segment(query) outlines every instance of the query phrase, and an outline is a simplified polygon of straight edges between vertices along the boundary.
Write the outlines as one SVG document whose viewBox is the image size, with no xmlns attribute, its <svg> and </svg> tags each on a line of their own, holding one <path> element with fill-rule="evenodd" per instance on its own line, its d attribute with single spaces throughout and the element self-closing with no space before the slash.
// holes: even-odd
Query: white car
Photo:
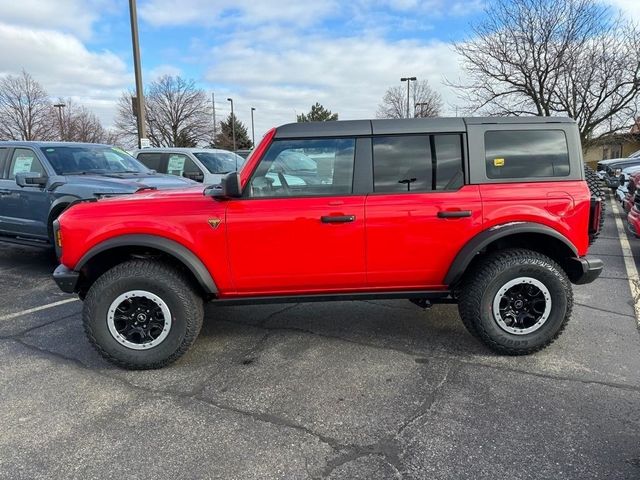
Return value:
<svg viewBox="0 0 640 480">
<path fill-rule="evenodd" d="M 185 177 L 202 183 L 206 185 L 217 185 L 227 173 L 240 170 L 245 162 L 244 158 L 230 151 L 220 149 L 164 147 L 166 148 L 146 148 L 133 151 L 133 156 L 147 167 L 160 173 Z"/>
</svg>

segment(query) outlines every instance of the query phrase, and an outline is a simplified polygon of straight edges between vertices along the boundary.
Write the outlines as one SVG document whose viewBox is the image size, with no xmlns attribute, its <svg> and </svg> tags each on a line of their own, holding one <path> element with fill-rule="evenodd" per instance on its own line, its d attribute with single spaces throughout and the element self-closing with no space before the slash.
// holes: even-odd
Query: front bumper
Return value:
<svg viewBox="0 0 640 480">
<path fill-rule="evenodd" d="M 72 293 L 76 292 L 76 288 L 78 283 L 80 273 L 69 269 L 65 266 L 61 264 L 57 267 L 53 273 L 54 280 L 60 289 L 64 292 L 68 293 Z"/>
<path fill-rule="evenodd" d="M 580 257 L 580 258 L 571 258 L 571 272 L 570 279 L 572 283 L 579 285 L 591 283 L 598 278 L 602 271 L 605 263 L 601 260 L 596 258 L 590 258 Z"/>
</svg>

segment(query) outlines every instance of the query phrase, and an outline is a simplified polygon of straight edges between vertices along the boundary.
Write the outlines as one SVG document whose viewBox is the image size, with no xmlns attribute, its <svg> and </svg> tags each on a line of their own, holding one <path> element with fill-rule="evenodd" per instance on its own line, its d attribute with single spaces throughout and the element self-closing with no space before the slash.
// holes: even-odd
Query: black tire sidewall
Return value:
<svg viewBox="0 0 640 480">
<path fill-rule="evenodd" d="M 557 273 L 553 270 L 536 265 L 521 265 L 510 267 L 501 272 L 489 282 L 482 295 L 480 321 L 479 329 L 492 341 L 506 348 L 528 350 L 544 345 L 553 339 L 564 324 L 568 306 L 568 301 L 565 286 Z M 498 325 L 493 313 L 493 305 L 494 299 L 500 288 L 508 282 L 519 277 L 531 277 L 543 283 L 549 291 L 552 305 L 550 315 L 544 324 L 537 330 L 528 334 L 516 335 L 505 331 Z"/>
<path fill-rule="evenodd" d="M 141 366 L 165 361 L 179 350 L 186 336 L 188 314 L 185 307 L 184 302 L 172 287 L 164 282 L 155 279 L 135 277 L 125 277 L 113 282 L 107 282 L 95 291 L 89 293 L 93 298 L 88 298 L 84 306 L 91 305 L 90 311 L 85 312 L 85 321 L 93 336 L 94 341 L 110 356 L 123 362 Z M 146 350 L 134 350 L 123 345 L 114 338 L 108 328 L 107 319 L 108 310 L 111 304 L 119 295 L 133 290 L 143 290 L 154 294 L 161 298 L 168 306 L 171 316 L 171 326 L 168 336 L 159 344 Z"/>
</svg>

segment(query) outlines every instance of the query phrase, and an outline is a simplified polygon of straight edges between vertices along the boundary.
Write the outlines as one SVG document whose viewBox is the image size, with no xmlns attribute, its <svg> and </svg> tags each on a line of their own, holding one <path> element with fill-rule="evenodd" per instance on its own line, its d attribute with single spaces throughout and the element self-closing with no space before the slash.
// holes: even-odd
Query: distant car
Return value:
<svg viewBox="0 0 640 480">
<path fill-rule="evenodd" d="M 602 160 L 597 163 L 596 172 L 598 176 L 601 180 L 604 180 L 606 175 L 606 170 L 607 166 L 618 162 L 635 159 L 640 159 L 640 150 L 634 152 L 627 157 L 608 159 Z"/>
<path fill-rule="evenodd" d="M 134 151 L 133 156 L 149 168 L 161 173 L 184 177 L 208 185 L 217 185 L 225 175 L 231 172 L 240 170 L 246 160 L 240 156 L 230 151 L 219 149 L 194 148 L 164 147 L 166 148 L 146 148 Z"/>
<path fill-rule="evenodd" d="M 630 167 L 624 168 L 618 178 L 619 185 L 616 190 L 615 194 L 616 198 L 624 207 L 625 203 L 625 199 L 628 193 L 628 189 L 630 181 L 630 177 L 635 173 L 640 171 L 640 165 L 636 165 Z"/>
<path fill-rule="evenodd" d="M 615 193 L 615 192 L 619 185 L 620 176 L 625 168 L 640 166 L 640 156 L 635 158 L 626 158 L 607 164 L 605 170 L 605 174 L 603 178 L 604 183 Z"/>
<path fill-rule="evenodd" d="M 94 200 L 99 198 L 132 193 L 142 190 L 154 189 L 181 188 L 192 186 L 195 182 L 153 172 L 122 150 L 106 145 L 99 144 L 38 142 L 12 142 L 0 142 L 0 241 L 33 245 L 45 246 L 53 244 L 53 222 L 72 203 L 81 200 Z"/>
</svg>

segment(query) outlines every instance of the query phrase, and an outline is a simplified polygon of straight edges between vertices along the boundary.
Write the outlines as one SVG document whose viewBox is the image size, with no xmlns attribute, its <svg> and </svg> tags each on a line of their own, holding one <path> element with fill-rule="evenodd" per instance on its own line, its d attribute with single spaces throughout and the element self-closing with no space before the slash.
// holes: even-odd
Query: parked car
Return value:
<svg viewBox="0 0 640 480">
<path fill-rule="evenodd" d="M 53 244 L 53 222 L 70 204 L 79 201 L 132 193 L 143 190 L 154 189 L 183 188 L 196 184 L 188 180 L 154 173 L 122 150 L 103 144 L 0 141 L 0 241 L 23 244 L 45 246 Z"/>
<path fill-rule="evenodd" d="M 619 162 L 634 159 L 640 159 L 640 149 L 639 151 L 634 152 L 627 157 L 608 159 L 602 160 L 597 163 L 596 172 L 599 178 L 603 180 L 605 179 L 606 171 L 607 166 Z"/>
<path fill-rule="evenodd" d="M 625 183 L 626 190 L 627 190 L 624 198 L 622 202 L 622 207 L 627 214 L 630 211 L 634 204 L 637 187 L 640 183 L 640 168 L 636 171 L 628 175 L 628 179 Z"/>
<path fill-rule="evenodd" d="M 605 185 L 615 193 L 615 192 L 619 185 L 619 180 L 622 173 L 623 169 L 631 167 L 640 166 L 640 158 L 628 158 L 607 164 L 605 168 L 605 173 L 603 178 Z"/>
<path fill-rule="evenodd" d="M 624 168 L 619 176 L 618 185 L 615 194 L 617 200 L 624 206 L 626 197 L 628 193 L 628 188 L 631 175 L 636 172 L 640 170 L 640 164 L 635 166 L 629 167 Z"/>
<path fill-rule="evenodd" d="M 219 184 L 223 176 L 230 172 L 239 170 L 245 162 L 244 158 L 232 152 L 220 149 L 190 148 L 166 147 L 168 148 L 146 148 L 134 151 L 132 155 L 149 168 L 161 173 L 183 177 L 208 185 Z"/>
<path fill-rule="evenodd" d="M 198 335 L 203 319 L 203 299 L 222 305 L 356 299 L 407 298 L 424 307 L 434 303 L 457 303 L 462 321 L 471 334 L 497 353 L 513 355 L 529 354 L 550 345 L 564 328 L 572 308 L 572 284 L 589 283 L 599 276 L 603 262 L 585 255 L 602 227 L 603 193 L 594 171 L 584 171 L 578 130 L 574 120 L 542 117 L 516 118 L 453 118 L 346 121 L 288 124 L 269 131 L 241 171 L 228 174 L 220 185 L 173 195 L 155 192 L 74 205 L 55 223 L 61 262 L 53 277 L 64 292 L 76 292 L 84 301 L 83 323 L 89 339 L 104 357 L 123 368 L 161 368 L 184 354 Z M 331 173 L 326 181 L 289 185 L 278 160 L 292 152 L 324 156 Z M 278 185 L 268 180 L 270 174 L 281 179 Z"/>
</svg>

